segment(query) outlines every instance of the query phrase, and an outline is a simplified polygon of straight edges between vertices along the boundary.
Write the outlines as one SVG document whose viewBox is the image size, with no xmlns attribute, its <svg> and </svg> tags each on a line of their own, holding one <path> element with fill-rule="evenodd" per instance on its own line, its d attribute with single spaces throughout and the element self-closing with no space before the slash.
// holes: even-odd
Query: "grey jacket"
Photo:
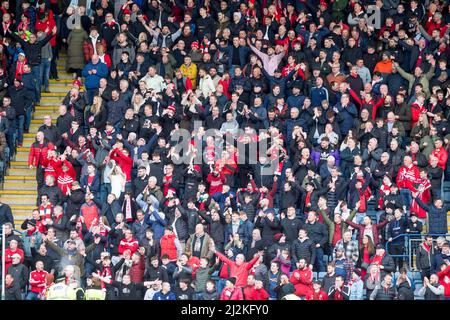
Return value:
<svg viewBox="0 0 450 320">
<path fill-rule="evenodd" d="M 52 58 L 52 49 L 49 41 L 41 49 L 41 61 L 46 60 L 44 59 L 51 60 Z M 39 41 L 45 38 L 46 36 L 46 34 L 45 33 L 36 39 Z"/>
</svg>

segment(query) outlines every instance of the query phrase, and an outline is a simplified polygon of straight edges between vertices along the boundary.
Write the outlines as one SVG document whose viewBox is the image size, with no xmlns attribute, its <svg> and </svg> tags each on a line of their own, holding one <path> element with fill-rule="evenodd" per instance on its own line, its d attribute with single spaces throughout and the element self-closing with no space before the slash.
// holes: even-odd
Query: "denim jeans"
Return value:
<svg viewBox="0 0 450 320">
<path fill-rule="evenodd" d="M 102 183 L 100 186 L 99 196 L 100 200 L 101 203 L 105 203 L 107 199 L 108 194 L 111 192 L 111 184 L 109 183 Z"/>
<path fill-rule="evenodd" d="M 48 89 L 49 85 L 49 80 L 50 70 L 51 60 L 46 59 L 42 59 L 40 66 L 40 78 L 39 76 L 40 84 L 40 88 L 41 90 L 41 86 L 44 85 L 44 89 Z"/>
<path fill-rule="evenodd" d="M 362 213 L 358 212 L 355 217 L 356 217 L 356 223 L 358 224 L 362 224 L 363 221 L 365 216 L 366 216 L 366 213 Z"/>
<path fill-rule="evenodd" d="M 41 87 L 41 83 L 40 76 L 41 75 L 40 70 L 40 65 L 38 65 L 32 67 L 32 72 L 35 79 L 36 79 L 34 97 L 35 95 L 35 100 L 36 102 L 40 102 L 41 93 L 40 91 Z"/>
<path fill-rule="evenodd" d="M 19 144 L 22 144 L 23 142 L 24 125 L 25 121 L 25 115 L 20 115 L 16 117 L 17 139 Z"/>
<path fill-rule="evenodd" d="M 401 188 L 400 191 L 400 195 L 401 193 L 404 203 L 405 207 L 406 205 L 406 210 L 409 212 L 411 206 L 412 200 L 412 195 L 410 190 L 405 188 Z"/>
<path fill-rule="evenodd" d="M 15 153 L 15 124 L 14 122 L 14 127 L 11 128 L 11 127 L 7 129 L 5 133 L 7 141 L 8 146 L 12 152 L 13 153 Z"/>
<path fill-rule="evenodd" d="M 88 104 L 92 104 L 93 102 L 93 98 L 95 94 L 95 91 L 98 89 L 86 89 L 86 93 L 88 100 Z"/>
<path fill-rule="evenodd" d="M 321 272 L 325 272 L 326 270 L 325 264 L 323 260 L 324 256 L 324 252 L 322 247 L 317 248 L 317 247 L 315 248 L 316 254 L 316 259 L 315 264 L 318 268 L 318 271 Z"/>
<path fill-rule="evenodd" d="M 29 291 L 26 297 L 26 300 L 39 300 L 39 294 L 35 292 Z"/>
<path fill-rule="evenodd" d="M 222 291 L 225 287 L 226 283 L 226 279 L 224 279 L 220 278 L 216 283 L 217 292 L 219 293 L 223 292 Z"/>
</svg>

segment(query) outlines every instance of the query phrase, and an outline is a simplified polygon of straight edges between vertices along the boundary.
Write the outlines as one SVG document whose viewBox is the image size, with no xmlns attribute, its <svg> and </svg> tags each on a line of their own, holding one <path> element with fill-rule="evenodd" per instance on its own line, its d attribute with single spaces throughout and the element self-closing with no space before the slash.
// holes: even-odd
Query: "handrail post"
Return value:
<svg viewBox="0 0 450 320">
<path fill-rule="evenodd" d="M 5 277 L 6 273 L 5 266 L 5 260 L 6 256 L 5 249 L 6 243 L 5 245 L 6 240 L 5 229 L 5 224 L 3 224 L 2 227 L 2 295 L 1 299 L 4 300 L 5 300 Z"/>
</svg>

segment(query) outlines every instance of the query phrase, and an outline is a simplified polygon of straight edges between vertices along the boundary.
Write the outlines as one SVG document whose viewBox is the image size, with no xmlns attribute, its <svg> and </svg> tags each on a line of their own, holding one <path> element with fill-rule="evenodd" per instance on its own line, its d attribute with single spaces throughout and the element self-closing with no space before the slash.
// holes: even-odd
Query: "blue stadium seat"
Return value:
<svg viewBox="0 0 450 320">
<path fill-rule="evenodd" d="M 317 278 L 318 280 L 322 280 L 323 278 L 326 274 L 326 272 L 318 272 Z"/>
</svg>

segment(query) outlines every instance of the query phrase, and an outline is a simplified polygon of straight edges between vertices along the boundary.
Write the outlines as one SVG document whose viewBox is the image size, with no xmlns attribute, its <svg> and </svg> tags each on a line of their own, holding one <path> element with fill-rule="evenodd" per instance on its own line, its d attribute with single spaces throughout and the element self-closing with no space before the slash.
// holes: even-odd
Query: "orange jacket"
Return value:
<svg viewBox="0 0 450 320">
<path fill-rule="evenodd" d="M 392 73 L 393 62 L 390 60 L 384 61 L 382 60 L 378 62 L 375 67 L 374 72 L 387 73 L 389 74 Z"/>
</svg>

